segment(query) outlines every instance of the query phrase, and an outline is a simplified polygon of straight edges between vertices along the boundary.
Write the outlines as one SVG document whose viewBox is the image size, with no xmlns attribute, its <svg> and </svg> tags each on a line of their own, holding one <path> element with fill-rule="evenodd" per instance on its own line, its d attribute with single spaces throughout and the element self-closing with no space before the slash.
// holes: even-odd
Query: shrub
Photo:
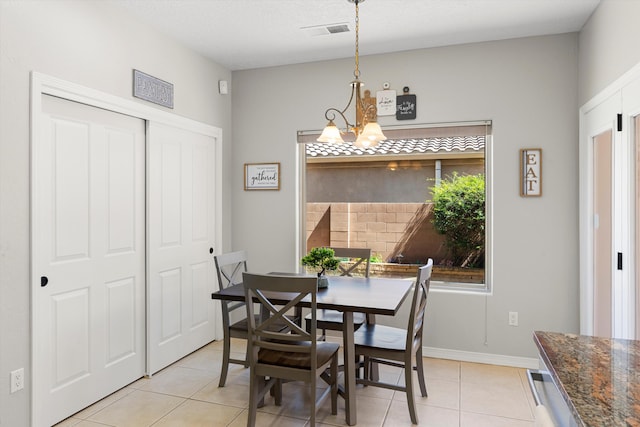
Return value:
<svg viewBox="0 0 640 427">
<path fill-rule="evenodd" d="M 370 263 L 383 263 L 384 261 L 380 254 L 376 253 L 374 253 L 370 258 Z"/>
<path fill-rule="evenodd" d="M 439 186 L 435 186 L 431 188 L 434 218 L 433 223 L 436 231 L 445 236 L 445 244 L 449 252 L 454 266 L 469 267 L 484 267 L 485 239 L 485 183 L 484 174 L 472 175 L 459 175 L 454 172 L 453 176 L 442 180 Z"/>
</svg>

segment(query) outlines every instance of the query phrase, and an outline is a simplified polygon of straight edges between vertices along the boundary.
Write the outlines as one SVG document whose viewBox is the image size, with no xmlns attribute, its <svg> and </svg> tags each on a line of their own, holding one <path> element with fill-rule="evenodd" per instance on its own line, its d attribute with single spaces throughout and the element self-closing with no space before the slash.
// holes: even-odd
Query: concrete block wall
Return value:
<svg viewBox="0 0 640 427">
<path fill-rule="evenodd" d="M 442 236 L 435 232 L 431 223 L 431 204 L 425 203 L 307 203 L 307 245 L 309 249 L 318 246 L 351 247 L 366 247 L 372 249 L 372 253 L 379 256 L 385 261 L 407 263 L 421 263 L 430 257 L 439 262 L 446 257 Z"/>
</svg>

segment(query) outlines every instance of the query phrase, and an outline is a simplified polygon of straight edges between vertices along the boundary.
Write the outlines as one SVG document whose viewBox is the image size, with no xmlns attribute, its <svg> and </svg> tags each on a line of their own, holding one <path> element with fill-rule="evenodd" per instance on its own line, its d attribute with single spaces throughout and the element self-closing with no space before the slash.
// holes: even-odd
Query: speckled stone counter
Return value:
<svg viewBox="0 0 640 427">
<path fill-rule="evenodd" d="M 573 414 L 577 424 L 591 427 L 640 426 L 640 341 L 591 337 L 578 335 L 547 332 L 534 332 L 534 340 L 553 379 Z"/>
</svg>

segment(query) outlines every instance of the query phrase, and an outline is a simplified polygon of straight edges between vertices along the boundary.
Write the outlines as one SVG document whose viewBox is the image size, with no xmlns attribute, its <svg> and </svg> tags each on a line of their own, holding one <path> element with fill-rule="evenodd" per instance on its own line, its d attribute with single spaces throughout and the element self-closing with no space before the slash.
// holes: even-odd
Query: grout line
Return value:
<svg viewBox="0 0 640 427">
<path fill-rule="evenodd" d="M 79 418 L 76 413 L 69 418 L 79 421 L 75 425 L 84 421 L 90 421 L 89 418 L 104 410 L 120 400 L 137 392 L 169 396 L 182 399 L 181 403 L 159 419 L 155 421 L 152 425 L 158 424 L 170 414 L 188 402 L 200 402 L 237 409 L 238 413 L 229 422 L 227 426 L 237 422 L 247 411 L 247 407 L 238 407 L 229 404 L 213 402 L 197 399 L 193 397 L 201 390 L 210 385 L 210 383 L 206 384 L 196 392 L 189 397 L 178 396 L 156 391 L 139 389 L 132 386 L 136 382 L 126 386 L 130 391 L 114 400 L 105 406 L 95 411 L 88 414 L 83 418 Z M 477 413 L 481 415 L 496 417 L 506 420 L 515 420 L 527 422 L 532 422 L 534 414 L 531 401 L 528 397 L 527 392 L 528 389 L 522 369 L 516 369 L 519 380 L 521 395 L 530 411 L 531 418 L 527 419 L 517 418 L 493 414 Z M 457 389 L 458 393 L 457 426 L 462 427 L 462 415 L 463 411 L 462 404 L 462 376 L 463 362 L 457 361 Z M 384 427 L 387 424 L 392 424 L 391 408 L 394 403 L 394 399 L 400 392 L 393 391 L 389 399 L 378 397 L 376 399 L 387 401 L 387 407 L 382 416 L 380 426 Z M 297 420 L 301 419 L 285 415 L 281 415 L 265 412 L 268 414 L 274 416 Z M 453 377 L 448 376 L 447 378 L 436 378 L 440 381 L 447 381 L 454 382 Z M 200 370 L 198 367 L 178 366 L 192 370 Z M 465 414 L 475 414 L 477 412 L 465 410 Z M 402 375 L 398 374 L 397 383 L 403 379 Z M 214 383 L 219 379 L 216 377 L 211 381 Z M 447 409 L 451 410 L 452 408 L 443 407 L 443 409 Z M 429 378 L 427 378 L 427 387 L 429 384 Z M 308 426 L 308 419 L 305 426 Z M 98 423 L 95 420 L 90 422 Z M 99 424 L 107 426 L 109 424 Z M 131 411 L 135 411 L 134 407 Z"/>
</svg>

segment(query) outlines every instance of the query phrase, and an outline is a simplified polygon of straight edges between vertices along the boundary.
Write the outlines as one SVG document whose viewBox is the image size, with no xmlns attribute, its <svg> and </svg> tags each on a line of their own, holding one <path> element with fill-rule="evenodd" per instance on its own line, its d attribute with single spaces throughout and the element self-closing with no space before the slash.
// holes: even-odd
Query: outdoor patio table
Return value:
<svg viewBox="0 0 640 427">
<path fill-rule="evenodd" d="M 357 421 L 356 398 L 356 375 L 353 312 L 394 316 L 399 310 L 413 284 L 413 280 L 407 279 L 379 278 L 369 278 L 338 276 L 327 276 L 329 280 L 329 287 L 318 289 L 317 298 L 317 308 L 337 310 L 343 313 L 343 329 L 344 373 L 344 389 L 340 394 L 345 398 L 346 414 L 346 421 L 348 425 L 356 425 Z M 212 294 L 212 299 L 221 300 L 244 301 L 245 296 L 243 284 L 238 284 Z M 274 303 L 283 305 L 289 302 L 293 294 L 283 293 L 270 293 L 269 296 L 274 298 Z M 308 307 L 310 302 L 306 299 L 301 302 L 301 307 Z"/>
</svg>

